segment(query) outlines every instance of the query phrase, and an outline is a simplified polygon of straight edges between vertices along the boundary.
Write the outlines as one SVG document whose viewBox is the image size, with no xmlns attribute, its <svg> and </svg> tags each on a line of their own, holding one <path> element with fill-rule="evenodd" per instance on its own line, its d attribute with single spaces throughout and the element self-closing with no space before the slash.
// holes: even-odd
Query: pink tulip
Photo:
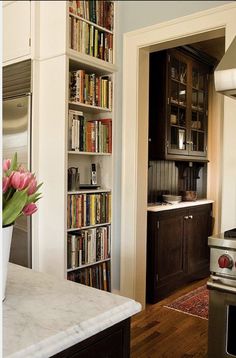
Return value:
<svg viewBox="0 0 236 358">
<path fill-rule="evenodd" d="M 33 213 L 37 211 L 37 207 L 35 203 L 30 203 L 26 205 L 23 209 L 23 214 L 27 216 L 29 216 L 33 214 Z"/>
<path fill-rule="evenodd" d="M 28 171 L 21 165 L 20 165 L 18 169 L 18 170 L 20 173 L 24 173 Z"/>
<path fill-rule="evenodd" d="M 23 173 L 17 172 L 13 172 L 11 176 L 10 175 L 11 181 L 11 183 L 12 187 L 18 190 L 22 190 L 26 188 L 29 184 L 31 180 L 32 176 L 32 174 L 28 172 Z"/>
<path fill-rule="evenodd" d="M 10 180 L 10 178 L 8 177 L 3 177 L 2 190 L 4 194 L 7 190 L 9 186 Z"/>
<path fill-rule="evenodd" d="M 11 159 L 6 159 L 5 161 L 4 159 L 3 166 L 3 171 L 5 172 L 9 170 L 11 163 Z"/>
<path fill-rule="evenodd" d="M 31 195 L 35 193 L 37 189 L 37 181 L 35 177 L 33 176 L 31 179 L 31 180 L 28 187 L 28 195 Z"/>
</svg>

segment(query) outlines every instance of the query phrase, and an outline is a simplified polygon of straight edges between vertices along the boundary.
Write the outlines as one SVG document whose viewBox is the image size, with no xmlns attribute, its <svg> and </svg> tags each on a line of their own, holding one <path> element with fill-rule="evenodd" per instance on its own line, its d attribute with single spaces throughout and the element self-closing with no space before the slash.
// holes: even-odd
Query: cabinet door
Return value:
<svg viewBox="0 0 236 358">
<path fill-rule="evenodd" d="M 169 67 L 168 65 L 168 82 L 169 80 L 168 87 L 169 90 L 168 97 L 167 130 L 167 154 L 175 154 L 184 155 L 188 154 L 187 135 L 187 107 L 188 97 L 189 67 L 187 59 L 183 56 L 172 50 L 168 56 Z"/>
<path fill-rule="evenodd" d="M 202 157 L 206 156 L 207 152 L 207 144 L 206 140 L 207 138 L 208 106 L 208 68 L 194 61 L 193 60 L 191 68 L 191 95 L 190 118 L 190 123 L 188 135 L 189 151 L 189 155 L 197 156 Z"/>
<path fill-rule="evenodd" d="M 30 1 L 15 1 L 11 2 L 7 2 L 3 7 L 3 62 L 12 60 L 26 56 L 30 54 L 30 42 L 29 44 L 31 26 L 30 28 Z"/>
<path fill-rule="evenodd" d="M 157 249 L 157 262 L 158 284 L 162 284 L 164 281 L 171 280 L 175 280 L 178 276 L 182 274 L 184 270 L 183 249 L 183 215 L 171 215 L 168 217 L 164 217 L 159 219 L 158 227 L 157 244 L 156 251 Z"/>
<path fill-rule="evenodd" d="M 194 276 L 191 278 L 203 277 L 209 274 L 209 259 L 208 236 L 210 235 L 211 223 L 211 205 L 205 205 L 201 207 L 189 210 L 188 220 L 185 220 L 185 224 L 184 228 L 186 249 L 187 270 L 189 277 Z"/>
<path fill-rule="evenodd" d="M 167 296 L 167 294 L 175 289 L 182 283 L 184 275 L 185 267 L 183 252 L 183 214 L 173 210 L 172 212 L 158 213 L 148 213 L 148 220 L 147 251 L 147 276 L 146 280 L 147 288 L 147 302 L 154 303 Z"/>
</svg>

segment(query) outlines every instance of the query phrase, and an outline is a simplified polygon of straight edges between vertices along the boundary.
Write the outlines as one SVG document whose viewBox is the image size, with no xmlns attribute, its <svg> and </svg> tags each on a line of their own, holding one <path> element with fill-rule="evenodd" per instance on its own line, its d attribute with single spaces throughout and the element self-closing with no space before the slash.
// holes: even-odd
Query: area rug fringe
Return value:
<svg viewBox="0 0 236 358">
<path fill-rule="evenodd" d="M 166 308 L 182 313 L 187 315 L 191 315 L 191 316 L 206 320 L 208 320 L 208 318 L 202 317 L 198 315 L 193 314 L 188 312 L 186 312 L 182 310 L 177 309 L 172 307 L 166 306 L 162 306 L 165 308 Z"/>
</svg>

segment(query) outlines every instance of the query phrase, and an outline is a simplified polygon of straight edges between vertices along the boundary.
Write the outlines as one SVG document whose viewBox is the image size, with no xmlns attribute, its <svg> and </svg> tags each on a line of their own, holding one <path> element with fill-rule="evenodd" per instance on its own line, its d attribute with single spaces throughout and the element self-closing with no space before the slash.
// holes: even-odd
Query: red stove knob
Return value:
<svg viewBox="0 0 236 358">
<path fill-rule="evenodd" d="M 231 256 L 224 254 L 219 257 L 218 262 L 220 268 L 226 268 L 231 269 L 233 266 L 233 258 L 232 260 Z"/>
</svg>

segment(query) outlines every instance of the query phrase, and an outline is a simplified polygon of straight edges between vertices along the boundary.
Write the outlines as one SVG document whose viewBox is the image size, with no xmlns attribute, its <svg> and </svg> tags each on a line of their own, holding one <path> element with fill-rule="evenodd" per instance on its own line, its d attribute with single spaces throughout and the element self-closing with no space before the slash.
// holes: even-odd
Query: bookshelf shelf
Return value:
<svg viewBox="0 0 236 358">
<path fill-rule="evenodd" d="M 68 269 L 67 268 L 67 272 L 71 272 L 76 270 L 80 270 L 88 267 L 100 264 L 104 262 L 112 261 L 111 260 L 110 258 L 106 258 L 108 259 L 101 260 L 88 264 L 79 266 L 74 268 Z"/>
<path fill-rule="evenodd" d="M 113 34 L 113 31 L 109 30 L 106 28 L 92 22 L 82 17 L 70 12 L 69 15 L 70 16 L 71 16 L 79 20 L 87 23 L 101 30 L 102 31 L 112 34 Z"/>
<path fill-rule="evenodd" d="M 101 193 L 105 192 L 109 193 L 112 191 L 109 189 L 86 189 L 86 190 L 70 191 L 69 190 L 67 194 L 79 194 L 94 193 Z"/>
<path fill-rule="evenodd" d="M 98 74 L 110 74 L 116 72 L 118 69 L 116 65 L 112 63 L 107 62 L 103 60 L 89 55 L 84 53 L 81 53 L 77 51 L 72 49 L 68 49 L 67 52 L 68 55 L 70 60 L 72 71 L 75 66 L 76 68 L 79 60 L 82 69 L 89 70 L 96 70 Z"/>
<path fill-rule="evenodd" d="M 78 231 L 86 229 L 90 229 L 91 228 L 104 226 L 111 225 L 110 221 L 105 223 L 98 224 L 86 226 L 75 228 L 67 229 L 68 234 L 70 232 Z"/>
<path fill-rule="evenodd" d="M 73 105 L 75 108 L 83 110 L 89 113 L 99 113 L 106 112 L 110 112 L 112 111 L 108 108 L 101 107 L 90 105 L 84 103 L 78 102 L 69 101 L 69 105 L 70 105 L 72 109 Z"/>
<path fill-rule="evenodd" d="M 95 156 L 93 155 L 98 156 L 111 156 L 111 153 L 94 152 L 90 152 L 76 151 L 68 151 L 68 154 L 73 155 L 82 155 Z"/>
</svg>

